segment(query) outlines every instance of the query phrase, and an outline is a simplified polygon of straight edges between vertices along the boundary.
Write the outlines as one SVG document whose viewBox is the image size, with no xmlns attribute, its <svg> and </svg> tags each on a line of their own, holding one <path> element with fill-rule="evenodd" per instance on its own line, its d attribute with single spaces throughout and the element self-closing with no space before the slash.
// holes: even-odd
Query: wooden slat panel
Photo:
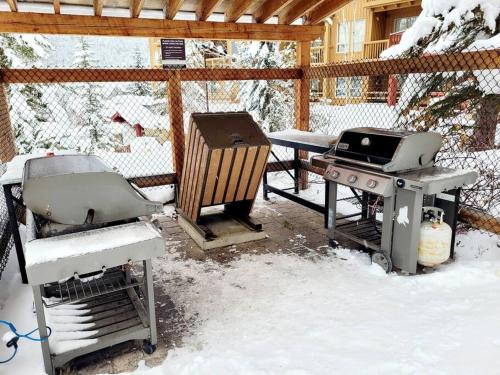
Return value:
<svg viewBox="0 0 500 375">
<path fill-rule="evenodd" d="M 232 202 L 236 193 L 236 189 L 238 188 L 238 184 L 242 170 L 244 160 L 247 150 L 246 146 L 237 148 L 231 173 L 228 183 L 228 187 L 226 193 L 224 201 L 225 203 Z"/>
<path fill-rule="evenodd" d="M 264 23 L 275 14 L 280 12 L 282 10 L 289 4 L 293 1 L 291 0 L 267 0 L 259 6 L 256 10 L 253 15 L 255 22 L 260 23 Z"/>
<path fill-rule="evenodd" d="M 272 40 L 277 41 L 314 40 L 322 36 L 324 30 L 324 26 L 297 26 L 241 23 L 211 22 L 176 20 L 136 18 L 104 17 L 91 17 L 87 16 L 20 12 L 1 12 L 0 23 L 0 32 L 11 33 L 24 33 L 74 35 L 130 36 L 137 37 L 153 37 L 195 39 L 236 40 Z"/>
<path fill-rule="evenodd" d="M 248 190 L 246 196 L 246 200 L 253 200 L 255 197 L 264 171 L 268 156 L 269 152 L 269 146 L 261 146 L 258 153 L 252 177 L 248 187 Z"/>
<path fill-rule="evenodd" d="M 202 203 L 203 206 L 211 205 L 216 185 L 217 179 L 217 175 L 222 154 L 223 150 L 221 149 L 215 149 L 211 151 L 210 162 L 208 168 L 208 172 L 204 189 L 204 193 Z"/>
<path fill-rule="evenodd" d="M 203 145 L 203 149 L 197 169 L 196 181 L 192 183 L 195 185 L 194 198 L 190 208 L 190 216 L 193 221 L 196 222 L 199 216 L 200 211 L 202 206 L 202 201 L 201 203 L 203 193 L 202 189 L 205 183 L 206 176 L 207 172 L 207 163 L 209 151 L 208 145 Z"/>
<path fill-rule="evenodd" d="M 220 171 L 218 175 L 216 193 L 214 199 L 214 204 L 222 204 L 223 200 L 226 189 L 227 182 L 229 177 L 229 171 L 232 160 L 233 159 L 234 149 L 224 149 L 222 161 Z"/>
<path fill-rule="evenodd" d="M 184 210 L 186 215 L 189 215 L 189 210 L 190 204 L 193 194 L 193 181 L 195 176 L 196 170 L 196 166 L 198 155 L 199 146 L 202 138 L 198 129 L 195 129 L 194 134 L 194 140 L 193 147 L 185 154 L 188 155 L 190 166 L 187 172 L 185 200 L 183 203 Z"/>
<path fill-rule="evenodd" d="M 175 70 L 148 69 L 36 69 L 0 69 L 0 82 L 9 83 L 64 83 L 87 82 L 126 82 L 149 81 L 155 82 L 171 80 L 177 73 L 182 81 L 215 81 L 238 80 L 257 80 L 298 79 L 303 75 L 300 69 L 186 69 L 181 71 Z"/>
<path fill-rule="evenodd" d="M 245 195 L 247 191 L 250 178 L 252 174 L 256 156 L 257 154 L 258 147 L 254 146 L 248 148 L 248 150 L 244 166 L 242 168 L 242 173 L 237 192 L 235 201 L 240 201 L 245 199 Z"/>
<path fill-rule="evenodd" d="M 190 166 L 191 160 L 186 153 L 186 160 L 184 160 L 182 175 L 180 179 L 181 183 L 180 182 L 179 203 L 180 208 L 184 211 L 185 209 L 186 196 L 187 184 L 187 177 Z M 189 150 L 193 149 L 194 140 L 195 128 L 191 123 L 188 130 L 188 135 L 186 143 L 188 151 Z"/>
</svg>

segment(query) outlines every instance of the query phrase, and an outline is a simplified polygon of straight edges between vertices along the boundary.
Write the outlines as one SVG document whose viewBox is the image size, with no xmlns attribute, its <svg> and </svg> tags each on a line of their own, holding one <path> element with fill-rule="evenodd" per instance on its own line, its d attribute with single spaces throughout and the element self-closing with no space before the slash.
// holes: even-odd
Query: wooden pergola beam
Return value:
<svg viewBox="0 0 500 375">
<path fill-rule="evenodd" d="M 7 4 L 8 4 L 11 11 L 13 12 L 17 12 L 17 0 L 6 0 Z"/>
<path fill-rule="evenodd" d="M 330 16 L 336 11 L 353 0 L 324 0 L 320 5 L 313 9 L 307 14 L 305 24 L 316 24 L 320 23 Z"/>
<path fill-rule="evenodd" d="M 53 3 L 54 13 L 56 14 L 60 14 L 60 6 L 61 8 L 60 0 L 54 0 Z"/>
<path fill-rule="evenodd" d="M 96 16 L 100 16 L 102 15 L 103 5 L 103 0 L 93 0 L 94 15 Z"/>
<path fill-rule="evenodd" d="M 279 24 L 290 24 L 305 14 L 309 11 L 317 6 L 322 3 L 322 0 L 315 1 L 309 0 L 296 0 L 288 6 L 279 16 Z"/>
<path fill-rule="evenodd" d="M 168 19 L 173 20 L 175 16 L 178 12 L 183 4 L 184 0 L 166 0 L 166 4 L 167 6 L 165 14 L 166 19 Z"/>
<path fill-rule="evenodd" d="M 253 14 L 253 17 L 256 23 L 264 23 L 275 14 L 281 11 L 288 5 L 293 1 L 291 0 L 267 0 L 258 7 Z"/>
<path fill-rule="evenodd" d="M 222 3 L 222 0 L 201 0 L 196 11 L 197 20 L 200 21 L 206 21 L 211 14 L 212 14 L 216 7 Z"/>
<path fill-rule="evenodd" d="M 133 18 L 138 18 L 141 12 L 144 5 L 144 1 L 146 0 L 130 0 L 130 17 Z M 103 0 L 99 0 L 97 1 L 101 1 Z"/>
<path fill-rule="evenodd" d="M 316 26 L 301 26 L 213 22 L 137 18 L 80 16 L 81 15 L 64 15 L 36 13 L 0 12 L 0 33 L 24 33 L 74 35 L 127 36 L 142 37 L 155 37 L 193 39 L 224 40 L 304 41 L 313 40 L 323 35 L 324 27 L 320 25 Z"/>
<path fill-rule="evenodd" d="M 240 17 L 244 15 L 247 9 L 253 4 L 255 0 L 232 0 L 227 6 L 225 11 L 224 18 L 225 22 L 236 22 Z"/>
</svg>

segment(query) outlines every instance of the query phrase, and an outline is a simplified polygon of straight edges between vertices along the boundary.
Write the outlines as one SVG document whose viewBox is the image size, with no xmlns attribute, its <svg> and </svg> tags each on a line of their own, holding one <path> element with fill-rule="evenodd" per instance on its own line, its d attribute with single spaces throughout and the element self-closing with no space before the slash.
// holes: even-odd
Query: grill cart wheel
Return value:
<svg viewBox="0 0 500 375">
<path fill-rule="evenodd" d="M 144 353 L 148 354 L 149 355 L 153 354 L 156 350 L 156 345 L 154 345 L 148 340 L 144 340 L 143 343 L 143 349 Z"/>
<path fill-rule="evenodd" d="M 392 271 L 393 267 L 391 259 L 383 252 L 381 251 L 376 251 L 372 253 L 371 258 L 372 263 L 374 263 L 378 265 L 384 269 L 386 273 L 390 273 Z"/>
<path fill-rule="evenodd" d="M 333 239 L 330 239 L 329 242 L 329 246 L 334 249 L 338 247 L 339 246 L 339 242 Z"/>
</svg>

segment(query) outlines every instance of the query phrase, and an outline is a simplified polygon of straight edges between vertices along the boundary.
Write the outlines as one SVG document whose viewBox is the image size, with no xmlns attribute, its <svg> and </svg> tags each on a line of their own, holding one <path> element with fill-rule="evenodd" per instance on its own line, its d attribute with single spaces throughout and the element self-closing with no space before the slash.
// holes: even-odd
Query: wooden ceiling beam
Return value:
<svg viewBox="0 0 500 375">
<path fill-rule="evenodd" d="M 200 0 L 199 3 L 198 7 L 196 10 L 197 21 L 206 21 L 211 14 L 212 14 L 216 7 L 220 5 L 221 4 L 223 0 Z"/>
<path fill-rule="evenodd" d="M 138 18 L 109 17 L 105 16 L 98 17 L 90 16 L 19 12 L 0 12 L 0 33 L 24 33 L 74 35 L 130 36 L 139 37 L 155 37 L 214 40 L 252 40 L 275 41 L 312 41 L 323 35 L 324 25 L 308 26 L 274 25 L 268 24 L 240 23 L 210 22 Z"/>
<path fill-rule="evenodd" d="M 100 16 L 102 15 L 103 5 L 103 0 L 93 0 L 94 15 L 96 16 Z"/>
<path fill-rule="evenodd" d="M 291 0 L 267 0 L 259 6 L 252 15 L 256 23 L 264 23 L 274 15 L 280 12 L 288 5 L 293 1 Z"/>
<path fill-rule="evenodd" d="M 130 0 L 130 17 L 133 18 L 138 18 L 142 10 L 144 3 L 145 0 Z M 103 0 L 99 0 L 97 1 L 101 1 Z"/>
<path fill-rule="evenodd" d="M 17 12 L 17 0 L 6 0 L 7 4 L 8 4 L 11 11 L 13 12 Z"/>
<path fill-rule="evenodd" d="M 336 11 L 350 2 L 352 0 L 324 0 L 321 4 L 309 12 L 306 17 L 305 24 L 313 24 L 311 25 L 317 24 L 323 22 L 326 18 L 330 16 Z"/>
<path fill-rule="evenodd" d="M 53 3 L 54 13 L 56 14 L 60 14 L 60 9 L 61 3 L 60 5 L 60 0 L 54 0 Z"/>
<path fill-rule="evenodd" d="M 224 16 L 225 22 L 236 22 L 240 17 L 244 15 L 247 10 L 256 0 L 233 0 L 227 4 L 227 8 L 226 8 Z"/>
<path fill-rule="evenodd" d="M 167 0 L 166 3 L 166 8 L 165 15 L 166 19 L 168 19 L 173 20 L 175 16 L 180 9 L 184 1 L 185 0 Z"/>
<path fill-rule="evenodd" d="M 323 0 L 316 1 L 310 0 L 295 0 L 286 8 L 280 13 L 279 18 L 279 23 L 288 25 L 305 14 L 312 9 L 321 4 Z"/>
</svg>

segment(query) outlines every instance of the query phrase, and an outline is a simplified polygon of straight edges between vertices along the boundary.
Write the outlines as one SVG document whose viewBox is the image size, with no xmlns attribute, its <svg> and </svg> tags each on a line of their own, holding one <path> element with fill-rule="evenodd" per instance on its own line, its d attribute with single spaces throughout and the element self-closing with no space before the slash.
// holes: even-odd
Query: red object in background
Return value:
<svg viewBox="0 0 500 375">
<path fill-rule="evenodd" d="M 143 129 L 141 125 L 139 124 L 135 124 L 134 127 L 135 127 L 136 137 L 142 137 L 143 135 Z"/>
<path fill-rule="evenodd" d="M 47 153 L 46 151 L 46 155 L 47 157 L 51 157 L 55 155 L 56 154 L 52 151 L 48 151 Z"/>
</svg>

